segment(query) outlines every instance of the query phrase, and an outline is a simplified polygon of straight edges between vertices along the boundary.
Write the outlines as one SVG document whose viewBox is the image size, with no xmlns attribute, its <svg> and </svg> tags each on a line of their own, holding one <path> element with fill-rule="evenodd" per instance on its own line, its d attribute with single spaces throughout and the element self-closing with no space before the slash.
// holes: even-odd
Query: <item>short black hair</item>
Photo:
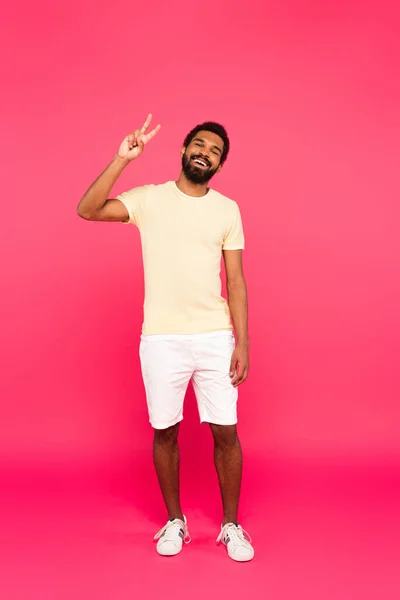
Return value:
<svg viewBox="0 0 400 600">
<path fill-rule="evenodd" d="M 192 141 L 195 136 L 201 131 L 208 131 L 213 133 L 219 136 L 223 141 L 224 146 L 220 162 L 222 164 L 224 163 L 228 155 L 230 146 L 230 142 L 225 128 L 221 125 L 215 122 L 210 121 L 198 125 L 191 130 L 187 135 L 184 141 L 184 146 L 186 149 Z"/>
</svg>

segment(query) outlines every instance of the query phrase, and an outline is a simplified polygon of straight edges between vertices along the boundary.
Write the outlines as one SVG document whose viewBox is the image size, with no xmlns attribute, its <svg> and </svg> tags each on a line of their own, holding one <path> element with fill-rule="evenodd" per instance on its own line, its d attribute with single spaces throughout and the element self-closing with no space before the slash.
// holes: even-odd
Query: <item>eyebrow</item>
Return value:
<svg viewBox="0 0 400 600">
<path fill-rule="evenodd" d="M 204 139 L 197 137 L 195 137 L 193 141 L 199 141 L 203 143 L 205 143 Z M 222 150 L 216 145 L 214 145 L 211 147 L 219 151 L 219 152 L 222 156 Z"/>
</svg>

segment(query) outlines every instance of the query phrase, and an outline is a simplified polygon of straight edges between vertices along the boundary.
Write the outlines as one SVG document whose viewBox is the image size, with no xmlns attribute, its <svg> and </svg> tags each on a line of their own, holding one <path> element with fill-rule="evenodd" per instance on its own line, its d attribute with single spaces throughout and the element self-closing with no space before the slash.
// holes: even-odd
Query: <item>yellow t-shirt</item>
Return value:
<svg viewBox="0 0 400 600">
<path fill-rule="evenodd" d="M 143 333 L 148 335 L 157 334 L 191 334 L 233 329 L 226 300 L 221 296 L 221 283 L 220 274 L 222 250 L 236 250 L 244 248 L 244 237 L 240 212 L 237 203 L 211 189 L 202 197 L 192 197 L 180 192 L 174 181 L 158 185 L 148 185 L 132 189 L 117 196 L 127 209 L 130 223 L 137 225 L 141 236 L 145 282 L 145 293 Z"/>
</svg>

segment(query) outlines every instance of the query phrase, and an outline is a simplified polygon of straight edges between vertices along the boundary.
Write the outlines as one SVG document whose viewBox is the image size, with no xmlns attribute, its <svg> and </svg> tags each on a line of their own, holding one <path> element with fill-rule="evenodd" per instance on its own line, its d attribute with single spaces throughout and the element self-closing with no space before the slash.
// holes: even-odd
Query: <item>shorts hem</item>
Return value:
<svg viewBox="0 0 400 600">
<path fill-rule="evenodd" d="M 202 424 L 205 423 L 217 425 L 227 425 L 225 426 L 235 425 L 238 423 L 238 419 L 234 420 L 231 420 L 227 422 L 222 422 L 215 419 L 203 418 L 205 419 L 200 419 L 200 423 Z"/>
<path fill-rule="evenodd" d="M 183 417 L 181 417 L 175 420 L 170 423 L 166 424 L 155 423 L 150 420 L 150 423 L 153 429 L 162 430 L 168 429 L 168 428 L 172 427 L 183 420 Z"/>
</svg>

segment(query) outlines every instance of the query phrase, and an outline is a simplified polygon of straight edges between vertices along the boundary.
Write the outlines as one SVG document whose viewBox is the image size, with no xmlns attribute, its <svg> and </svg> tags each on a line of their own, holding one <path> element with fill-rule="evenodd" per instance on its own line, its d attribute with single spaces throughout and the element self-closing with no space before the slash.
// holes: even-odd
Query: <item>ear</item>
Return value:
<svg viewBox="0 0 400 600">
<path fill-rule="evenodd" d="M 186 150 L 186 148 L 184 145 L 181 149 L 180 153 L 181 157 L 182 158 Z"/>
<path fill-rule="evenodd" d="M 223 167 L 223 164 L 220 164 L 217 169 L 216 172 L 216 174 L 220 172 Z"/>
</svg>

